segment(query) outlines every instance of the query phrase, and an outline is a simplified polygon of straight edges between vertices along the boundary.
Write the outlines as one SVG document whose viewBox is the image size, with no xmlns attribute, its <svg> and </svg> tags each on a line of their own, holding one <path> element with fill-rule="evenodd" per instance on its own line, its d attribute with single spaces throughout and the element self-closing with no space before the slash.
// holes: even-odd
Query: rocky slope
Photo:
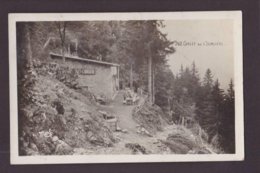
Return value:
<svg viewBox="0 0 260 173">
<path fill-rule="evenodd" d="M 120 91 L 114 101 L 107 105 L 98 105 L 93 94 L 75 87 L 70 86 L 67 80 L 58 80 L 54 73 L 41 73 L 38 71 L 35 79 L 35 83 L 33 91 L 32 102 L 21 107 L 19 111 L 19 150 L 21 155 L 65 155 L 72 154 L 76 155 L 81 154 L 206 154 L 219 152 L 206 142 L 205 133 L 202 133 L 200 127 L 194 127 L 188 130 L 185 126 L 169 125 L 163 120 L 163 113 L 159 106 L 149 104 L 142 99 L 138 105 L 124 105 L 122 101 L 123 97 Z M 118 120 L 117 128 L 111 126 L 111 124 L 106 121 L 102 112 L 112 115 Z"/>
<path fill-rule="evenodd" d="M 73 89 L 68 88 L 67 86 L 50 76 L 46 76 L 38 75 L 35 85 L 35 91 L 34 102 L 22 107 L 19 112 L 20 145 L 20 151 L 22 155 L 41 154 L 71 154 L 74 147 L 83 147 L 91 145 L 112 146 L 115 141 L 112 132 L 103 120 L 102 116 L 98 111 L 96 106 L 91 102 L 91 98 L 86 97 Z"/>
</svg>

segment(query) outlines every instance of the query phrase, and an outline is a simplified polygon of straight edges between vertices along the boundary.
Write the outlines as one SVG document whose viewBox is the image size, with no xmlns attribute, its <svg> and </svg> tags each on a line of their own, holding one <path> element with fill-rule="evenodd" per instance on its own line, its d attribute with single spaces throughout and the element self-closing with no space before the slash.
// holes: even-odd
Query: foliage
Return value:
<svg viewBox="0 0 260 173">
<path fill-rule="evenodd" d="M 197 72 L 195 63 L 193 62 L 190 71 L 189 67 L 184 68 L 182 65 L 179 73 L 176 77 L 173 83 L 173 100 L 171 104 L 172 115 L 174 123 L 181 123 L 180 119 L 183 118 L 182 117 L 188 121 L 194 121 L 195 123 L 193 127 L 197 126 L 196 123 L 203 128 L 208 135 L 207 140 L 213 144 L 218 148 L 221 147 L 225 152 L 230 153 L 234 153 L 235 146 L 234 139 L 235 135 L 234 130 L 234 95 L 233 84 L 232 79 L 227 92 L 220 88 L 220 84 L 218 80 L 214 81 L 213 76 L 210 69 L 207 69 L 203 78 L 202 83 L 200 77 Z M 196 108 L 191 109 L 193 104 Z"/>
<path fill-rule="evenodd" d="M 171 97 L 173 94 L 173 88 L 174 76 L 172 72 L 168 66 L 164 65 L 157 65 L 155 71 L 155 90 L 156 88 L 155 95 L 155 104 L 156 104 L 161 107 L 170 106 Z"/>
<path fill-rule="evenodd" d="M 162 118 L 164 113 L 162 112 L 161 108 L 155 105 L 148 104 L 147 100 L 144 104 L 139 107 L 136 107 L 133 111 L 133 117 L 135 121 L 146 129 L 151 133 L 155 133 L 157 131 L 162 131 L 163 129 L 163 124 L 164 122 Z"/>
<path fill-rule="evenodd" d="M 235 102 L 234 97 L 235 99 L 233 81 L 231 80 L 229 85 L 228 92 L 228 93 L 224 95 L 224 99 L 222 107 L 223 114 L 222 115 L 220 118 L 219 133 L 221 137 L 220 142 L 223 149 L 227 152 L 231 153 L 235 153 Z"/>
<path fill-rule="evenodd" d="M 55 77 L 57 77 L 55 78 L 62 82 L 67 86 L 70 88 L 75 89 L 79 88 L 78 87 L 78 83 L 77 78 L 78 80 L 78 75 L 75 69 L 72 69 L 68 67 L 60 66 L 56 69 Z"/>
<path fill-rule="evenodd" d="M 190 130 L 182 126 L 180 126 L 176 125 L 172 131 L 174 131 L 173 132 L 169 134 L 166 140 L 161 142 L 163 143 L 169 147 L 173 153 L 180 154 L 209 154 L 213 152 L 203 145 L 203 140 L 200 136 L 196 135 Z"/>
</svg>

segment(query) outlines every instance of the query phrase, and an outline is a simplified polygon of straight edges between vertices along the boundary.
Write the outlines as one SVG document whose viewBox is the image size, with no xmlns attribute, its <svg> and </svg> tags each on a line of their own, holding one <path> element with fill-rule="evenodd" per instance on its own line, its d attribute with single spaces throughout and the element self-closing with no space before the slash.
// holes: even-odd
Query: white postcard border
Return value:
<svg viewBox="0 0 260 173">
<path fill-rule="evenodd" d="M 86 163 L 118 163 L 141 162 L 186 162 L 209 161 L 239 161 L 244 159 L 244 129 L 243 80 L 243 68 L 242 45 L 242 11 L 220 11 L 218 12 L 163 12 L 141 13 L 15 13 L 9 14 L 9 52 L 10 102 L 10 146 L 11 164 L 41 164 Z M 235 77 L 234 81 L 235 87 L 235 134 L 236 154 L 213 154 L 196 155 L 192 154 L 186 155 L 173 154 L 169 155 L 81 155 L 59 156 L 19 156 L 18 151 L 18 114 L 17 91 L 17 83 L 16 30 L 16 22 L 23 21 L 64 21 L 105 20 L 207 20 L 205 19 L 211 20 L 226 19 L 230 19 L 234 21 L 234 70 Z"/>
</svg>

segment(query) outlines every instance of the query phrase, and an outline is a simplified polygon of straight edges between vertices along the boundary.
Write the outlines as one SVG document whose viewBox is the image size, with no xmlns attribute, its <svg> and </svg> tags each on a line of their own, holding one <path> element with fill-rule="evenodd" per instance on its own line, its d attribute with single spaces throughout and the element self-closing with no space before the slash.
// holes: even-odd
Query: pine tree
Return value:
<svg viewBox="0 0 260 173">
<path fill-rule="evenodd" d="M 229 87 L 227 91 L 228 91 L 228 98 L 233 101 L 234 101 L 235 94 L 234 93 L 234 86 L 232 78 L 230 81 Z"/>
<path fill-rule="evenodd" d="M 221 122 L 221 117 L 223 113 L 223 106 L 224 96 L 224 92 L 221 88 L 220 90 L 220 85 L 218 79 L 217 79 L 214 84 L 212 91 L 212 94 L 214 106 L 214 111 L 212 115 L 213 116 L 212 119 L 216 122 L 213 130 L 214 131 L 213 135 L 215 135 L 219 136 L 219 129 Z M 218 142 L 219 144 L 219 141 Z"/>
<path fill-rule="evenodd" d="M 192 76 L 198 78 L 199 75 L 198 72 L 195 62 L 195 61 L 192 62 L 192 66 L 191 73 L 192 71 Z"/>
<path fill-rule="evenodd" d="M 212 73 L 210 69 L 207 69 L 205 75 L 203 79 L 203 84 L 205 88 L 210 89 L 212 88 L 213 82 L 213 78 Z"/>
<path fill-rule="evenodd" d="M 159 65 L 156 67 L 155 82 L 155 89 L 156 87 L 155 94 L 155 103 L 159 106 L 163 108 L 168 107 L 170 103 L 168 102 L 170 101 L 173 94 L 173 91 L 172 84 L 174 80 L 174 76 L 172 72 L 168 66 L 164 65 Z"/>
<path fill-rule="evenodd" d="M 179 76 L 182 77 L 184 73 L 184 68 L 182 64 L 181 63 L 180 73 L 179 71 Z"/>
<path fill-rule="evenodd" d="M 207 130 L 206 131 L 209 135 L 209 141 L 211 140 L 214 135 L 216 131 L 215 131 L 217 124 L 215 116 L 215 107 L 212 90 L 213 90 L 213 77 L 210 69 L 207 69 L 205 75 L 203 79 L 203 83 L 201 95 L 201 99 L 199 104 L 198 105 L 199 108 L 197 112 L 197 118 L 199 122 L 203 129 Z"/>
<path fill-rule="evenodd" d="M 199 73 L 196 66 L 195 62 L 193 61 L 192 65 L 191 74 L 192 75 L 191 80 L 192 89 L 191 93 L 193 98 L 196 103 L 198 102 L 200 98 L 199 97 L 201 91 L 200 88 L 201 88 L 200 79 Z"/>
<path fill-rule="evenodd" d="M 228 91 L 227 89 L 227 94 L 225 94 L 224 102 L 223 103 L 223 113 L 221 117 L 220 131 L 221 139 L 221 145 L 225 152 L 230 153 L 235 153 L 235 102 L 234 87 L 233 82 L 231 79 L 229 86 Z"/>
</svg>

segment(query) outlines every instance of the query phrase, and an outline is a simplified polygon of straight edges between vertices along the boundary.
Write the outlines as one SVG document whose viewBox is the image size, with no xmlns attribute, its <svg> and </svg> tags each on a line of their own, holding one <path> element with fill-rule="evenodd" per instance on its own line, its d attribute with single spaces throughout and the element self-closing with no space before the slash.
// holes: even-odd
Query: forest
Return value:
<svg viewBox="0 0 260 173">
<path fill-rule="evenodd" d="M 166 59 L 177 50 L 173 47 L 173 42 L 167 38 L 167 34 L 164 33 L 159 29 L 164 27 L 164 21 L 148 20 L 136 21 L 95 21 L 35 22 L 17 22 L 17 48 L 18 70 L 18 96 L 20 110 L 37 101 L 36 96 L 38 92 L 34 89 L 38 74 L 37 67 L 41 64 L 50 63 L 49 52 L 60 53 L 63 57 L 67 54 L 75 54 L 80 57 L 97 60 L 116 63 L 120 65 L 120 88 L 131 87 L 134 91 L 141 87 L 148 96 L 148 102 L 152 105 L 156 105 L 162 110 L 164 120 L 169 124 L 174 124 L 183 126 L 188 129 L 191 129 L 199 126 L 202 131 L 206 133 L 206 142 L 217 148 L 223 153 L 235 153 L 235 100 L 233 79 L 232 78 L 226 91 L 221 88 L 217 76 L 213 76 L 211 69 L 207 69 L 204 74 L 200 74 L 196 64 L 196 60 L 187 67 L 181 66 L 179 70 L 178 74 L 173 74 Z"/>
</svg>

